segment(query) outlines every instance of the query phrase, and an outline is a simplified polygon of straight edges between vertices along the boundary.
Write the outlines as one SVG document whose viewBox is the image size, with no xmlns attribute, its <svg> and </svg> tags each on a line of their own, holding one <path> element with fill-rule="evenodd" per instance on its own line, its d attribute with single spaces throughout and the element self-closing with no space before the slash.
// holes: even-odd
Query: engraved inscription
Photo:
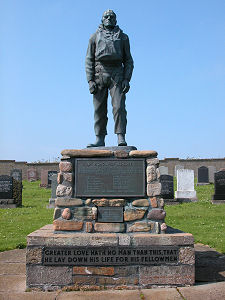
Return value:
<svg viewBox="0 0 225 300">
<path fill-rule="evenodd" d="M 123 207 L 98 207 L 98 222 L 123 222 Z"/>
<path fill-rule="evenodd" d="M 178 264 L 179 258 L 178 252 L 179 252 L 177 247 L 166 246 L 156 247 L 149 247 L 144 247 L 56 247 L 58 248 L 50 247 L 44 247 L 42 254 L 42 259 L 43 265 L 102 265 L 100 266 L 109 265 L 133 265 L 137 264 L 142 265 L 147 265 L 174 264 Z"/>
<path fill-rule="evenodd" d="M 143 159 L 77 159 L 75 167 L 75 196 L 89 196 L 87 197 L 96 196 L 100 197 L 103 196 L 145 196 L 145 163 Z"/>
<path fill-rule="evenodd" d="M 0 199 L 11 199 L 13 195 L 12 196 L 13 190 L 13 184 L 12 177 L 7 175 L 1 175 L 0 178 Z"/>
</svg>

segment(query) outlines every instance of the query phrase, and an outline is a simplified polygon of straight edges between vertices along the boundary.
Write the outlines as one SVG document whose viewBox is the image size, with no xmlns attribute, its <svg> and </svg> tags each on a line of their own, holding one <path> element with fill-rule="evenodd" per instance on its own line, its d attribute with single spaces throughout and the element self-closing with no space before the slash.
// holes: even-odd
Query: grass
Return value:
<svg viewBox="0 0 225 300">
<path fill-rule="evenodd" d="M 26 247 L 26 236 L 30 233 L 39 228 L 47 224 L 52 223 L 53 209 L 46 209 L 46 206 L 51 195 L 51 190 L 49 189 L 39 188 L 40 181 L 33 182 L 23 181 L 23 201 L 22 199 L 23 206 L 19 208 L 0 209 L 0 251 L 3 251 L 18 248 L 22 248 Z"/>
<path fill-rule="evenodd" d="M 198 202 L 194 203 L 186 203 L 175 206 L 166 206 L 165 209 L 167 213 L 166 221 L 167 225 L 193 234 L 196 242 L 208 245 L 225 254 L 225 205 L 213 205 L 210 201 L 214 191 L 214 187 L 212 184 L 205 186 L 196 186 Z M 26 247 L 26 236 L 32 232 L 47 224 L 52 224 L 53 209 L 46 209 L 51 192 L 49 189 L 39 188 L 40 181 L 29 183 L 31 182 L 23 181 L 23 205 L 21 208 L 9 209 L 0 209 L 0 219 L 1 223 L 0 230 L 0 251 Z M 175 191 L 176 189 L 176 178 L 175 180 Z"/>
</svg>

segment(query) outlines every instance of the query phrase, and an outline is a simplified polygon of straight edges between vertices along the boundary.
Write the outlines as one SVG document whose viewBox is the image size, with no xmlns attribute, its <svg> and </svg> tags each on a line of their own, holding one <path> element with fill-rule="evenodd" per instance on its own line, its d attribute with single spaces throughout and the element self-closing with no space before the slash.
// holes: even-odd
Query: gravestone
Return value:
<svg viewBox="0 0 225 300">
<path fill-rule="evenodd" d="M 172 201 L 174 200 L 174 189 L 173 176 L 167 175 L 160 175 L 161 191 L 161 195 L 164 200 L 167 200 L 167 201 L 165 201 L 166 203 L 170 201 L 168 201 L 169 200 Z"/>
<path fill-rule="evenodd" d="M 55 174 L 57 175 L 58 172 L 53 170 L 49 170 L 51 171 L 48 171 L 48 186 L 49 184 L 51 187 L 52 182 L 52 178 L 51 180 L 52 175 L 56 175 Z"/>
<path fill-rule="evenodd" d="M 22 205 L 22 182 L 15 179 L 11 176 L 5 175 L 1 175 L 0 178 L 0 208 L 14 208 Z"/>
<path fill-rule="evenodd" d="M 13 178 L 11 176 L 5 175 L 1 175 L 0 178 L 0 199 L 13 199 Z"/>
<path fill-rule="evenodd" d="M 214 175 L 216 172 L 216 167 L 212 166 L 208 166 L 209 178 L 209 183 L 214 183 Z"/>
<path fill-rule="evenodd" d="M 168 175 L 168 167 L 162 166 L 160 166 L 159 169 L 160 175 Z"/>
<path fill-rule="evenodd" d="M 28 181 L 33 182 L 33 181 L 37 181 L 38 179 L 37 174 L 37 170 L 35 169 L 28 169 L 27 172 L 27 177 Z"/>
<path fill-rule="evenodd" d="M 52 175 L 49 179 L 51 182 L 51 198 L 49 200 L 49 206 L 48 204 L 47 208 L 54 208 L 55 206 L 56 194 L 56 190 L 58 185 L 57 180 L 57 174 L 52 174 Z"/>
<path fill-rule="evenodd" d="M 40 187 L 42 187 L 47 188 L 48 186 L 48 170 L 43 170 L 42 168 L 41 173 L 41 180 Z"/>
<path fill-rule="evenodd" d="M 214 174 L 215 194 L 214 193 L 212 203 L 215 204 L 225 204 L 225 171 L 219 171 Z"/>
<path fill-rule="evenodd" d="M 175 199 L 178 201 L 182 202 L 186 202 L 193 201 L 193 202 L 197 201 L 196 192 L 194 189 L 194 170 L 184 169 L 179 169 L 177 172 L 177 190 L 175 193 Z"/>
<path fill-rule="evenodd" d="M 181 169 L 184 169 L 184 166 L 182 165 L 175 165 L 175 167 L 174 176 L 177 177 L 177 171 Z"/>
<path fill-rule="evenodd" d="M 209 184 L 209 172 L 207 167 L 203 166 L 199 168 L 198 169 L 198 183 L 196 184 L 201 185 L 205 185 Z"/>
<path fill-rule="evenodd" d="M 11 176 L 16 180 L 20 182 L 22 182 L 22 169 L 13 169 L 12 171 L 11 169 L 10 176 Z"/>
</svg>

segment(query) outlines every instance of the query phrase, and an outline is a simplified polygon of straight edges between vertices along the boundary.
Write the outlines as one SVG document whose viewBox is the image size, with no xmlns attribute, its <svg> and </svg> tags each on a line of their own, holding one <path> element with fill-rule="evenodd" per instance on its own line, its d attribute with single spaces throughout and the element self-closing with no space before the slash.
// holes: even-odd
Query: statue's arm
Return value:
<svg viewBox="0 0 225 300">
<path fill-rule="evenodd" d="M 131 79 L 134 66 L 133 59 L 131 55 L 130 49 L 130 45 L 128 36 L 126 35 L 125 35 L 123 47 L 123 56 L 124 74 L 124 80 L 127 80 L 129 82 Z"/>
<path fill-rule="evenodd" d="M 91 94 L 95 94 L 97 91 L 97 86 L 94 80 L 95 74 L 95 47 L 96 49 L 95 42 L 95 35 L 96 34 L 92 35 L 89 41 L 87 52 L 85 60 L 85 64 L 86 74 L 87 80 L 89 84 L 89 89 Z"/>
</svg>

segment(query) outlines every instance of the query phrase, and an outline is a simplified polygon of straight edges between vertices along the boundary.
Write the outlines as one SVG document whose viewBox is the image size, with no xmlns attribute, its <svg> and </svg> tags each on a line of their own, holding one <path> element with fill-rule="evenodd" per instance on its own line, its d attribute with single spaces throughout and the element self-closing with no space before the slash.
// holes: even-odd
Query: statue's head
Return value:
<svg viewBox="0 0 225 300">
<path fill-rule="evenodd" d="M 114 28 L 117 22 L 116 18 L 116 14 L 113 12 L 114 11 L 109 9 L 107 10 L 103 13 L 102 19 L 102 23 L 104 27 L 105 28 L 110 29 Z"/>
</svg>

